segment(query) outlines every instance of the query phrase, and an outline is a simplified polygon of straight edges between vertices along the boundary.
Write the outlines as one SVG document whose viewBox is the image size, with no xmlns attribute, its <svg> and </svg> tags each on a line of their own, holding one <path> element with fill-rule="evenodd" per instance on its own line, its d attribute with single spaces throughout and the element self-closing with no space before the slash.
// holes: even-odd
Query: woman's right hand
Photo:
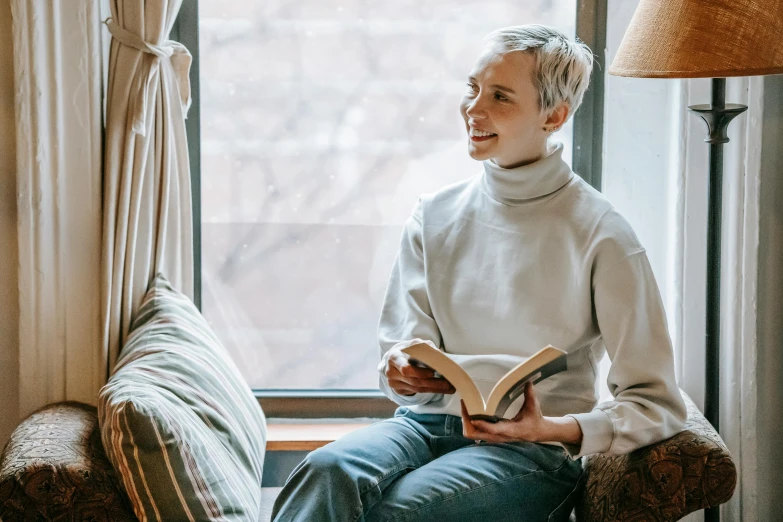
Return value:
<svg viewBox="0 0 783 522">
<path fill-rule="evenodd" d="M 410 396 L 419 393 L 434 393 L 451 394 L 455 393 L 455 389 L 449 381 L 442 377 L 435 377 L 433 370 L 412 364 L 409 355 L 403 352 L 398 348 L 392 348 L 386 355 L 386 362 L 384 373 L 390 388 L 400 395 Z"/>
</svg>

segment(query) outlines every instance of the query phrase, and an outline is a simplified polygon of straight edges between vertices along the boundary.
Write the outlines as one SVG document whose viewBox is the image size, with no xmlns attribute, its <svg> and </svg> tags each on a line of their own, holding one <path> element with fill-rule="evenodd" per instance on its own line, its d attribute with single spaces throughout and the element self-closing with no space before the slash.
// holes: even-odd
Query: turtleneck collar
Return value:
<svg viewBox="0 0 783 522">
<path fill-rule="evenodd" d="M 523 204 L 530 200 L 548 195 L 560 189 L 571 180 L 574 175 L 567 163 L 562 159 L 563 143 L 555 142 L 550 148 L 550 154 L 535 162 L 515 168 L 507 169 L 499 166 L 491 160 L 483 160 L 484 170 L 483 183 L 489 195 L 494 199 L 507 204 Z"/>
</svg>

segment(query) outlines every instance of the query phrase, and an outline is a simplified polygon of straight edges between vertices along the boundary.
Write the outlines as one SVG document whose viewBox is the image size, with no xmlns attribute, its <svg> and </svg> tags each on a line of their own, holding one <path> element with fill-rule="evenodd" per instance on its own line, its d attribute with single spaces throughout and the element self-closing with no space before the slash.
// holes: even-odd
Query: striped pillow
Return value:
<svg viewBox="0 0 783 522">
<path fill-rule="evenodd" d="M 104 448 L 130 499 L 139 520 L 258 521 L 260 516 L 261 481 L 266 439 L 266 422 L 263 412 L 237 368 L 198 310 L 187 297 L 174 289 L 161 274 L 152 283 L 131 325 L 129 337 L 121 352 L 115 371 L 99 394 L 99 420 Z"/>
</svg>

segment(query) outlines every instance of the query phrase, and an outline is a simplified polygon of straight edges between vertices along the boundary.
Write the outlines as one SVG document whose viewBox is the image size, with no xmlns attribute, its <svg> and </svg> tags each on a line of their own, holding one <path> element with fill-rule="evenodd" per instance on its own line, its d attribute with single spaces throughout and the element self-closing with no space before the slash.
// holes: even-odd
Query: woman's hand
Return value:
<svg viewBox="0 0 783 522">
<path fill-rule="evenodd" d="M 492 442 L 516 442 L 520 441 L 537 442 L 558 442 L 576 445 L 581 444 L 583 435 L 579 423 L 571 416 L 555 417 L 546 417 L 542 415 L 540 405 L 535 393 L 532 383 L 528 382 L 525 388 L 525 400 L 522 408 L 514 418 L 509 420 L 503 420 L 493 423 L 480 420 L 471 420 L 463 402 L 461 401 L 463 428 L 463 435 L 467 438 L 479 441 Z"/>
<path fill-rule="evenodd" d="M 433 370 L 416 366 L 411 364 L 409 355 L 396 348 L 392 348 L 387 355 L 384 372 L 390 388 L 400 395 L 412 395 L 416 393 L 434 393 L 452 394 L 456 391 L 449 381 L 441 377 L 435 378 Z"/>
<path fill-rule="evenodd" d="M 535 393 L 532 383 L 528 382 L 525 387 L 524 393 L 525 397 L 523 407 L 513 419 L 503 420 L 493 423 L 481 420 L 471 420 L 463 402 L 461 401 L 463 428 L 463 435 L 467 438 L 488 442 L 509 442 L 526 441 L 535 442 L 547 440 L 549 426 L 541 412 L 540 405 Z"/>
</svg>

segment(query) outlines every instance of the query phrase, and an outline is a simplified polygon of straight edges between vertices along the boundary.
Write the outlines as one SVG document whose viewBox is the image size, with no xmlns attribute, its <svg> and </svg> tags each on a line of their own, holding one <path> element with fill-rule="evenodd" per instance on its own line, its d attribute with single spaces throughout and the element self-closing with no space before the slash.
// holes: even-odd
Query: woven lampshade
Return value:
<svg viewBox="0 0 783 522">
<path fill-rule="evenodd" d="M 657 78 L 683 78 L 747 76 L 783 73 L 783 0 L 641 0 L 637 8 L 609 70 L 610 74 L 618 76 Z"/>
</svg>

